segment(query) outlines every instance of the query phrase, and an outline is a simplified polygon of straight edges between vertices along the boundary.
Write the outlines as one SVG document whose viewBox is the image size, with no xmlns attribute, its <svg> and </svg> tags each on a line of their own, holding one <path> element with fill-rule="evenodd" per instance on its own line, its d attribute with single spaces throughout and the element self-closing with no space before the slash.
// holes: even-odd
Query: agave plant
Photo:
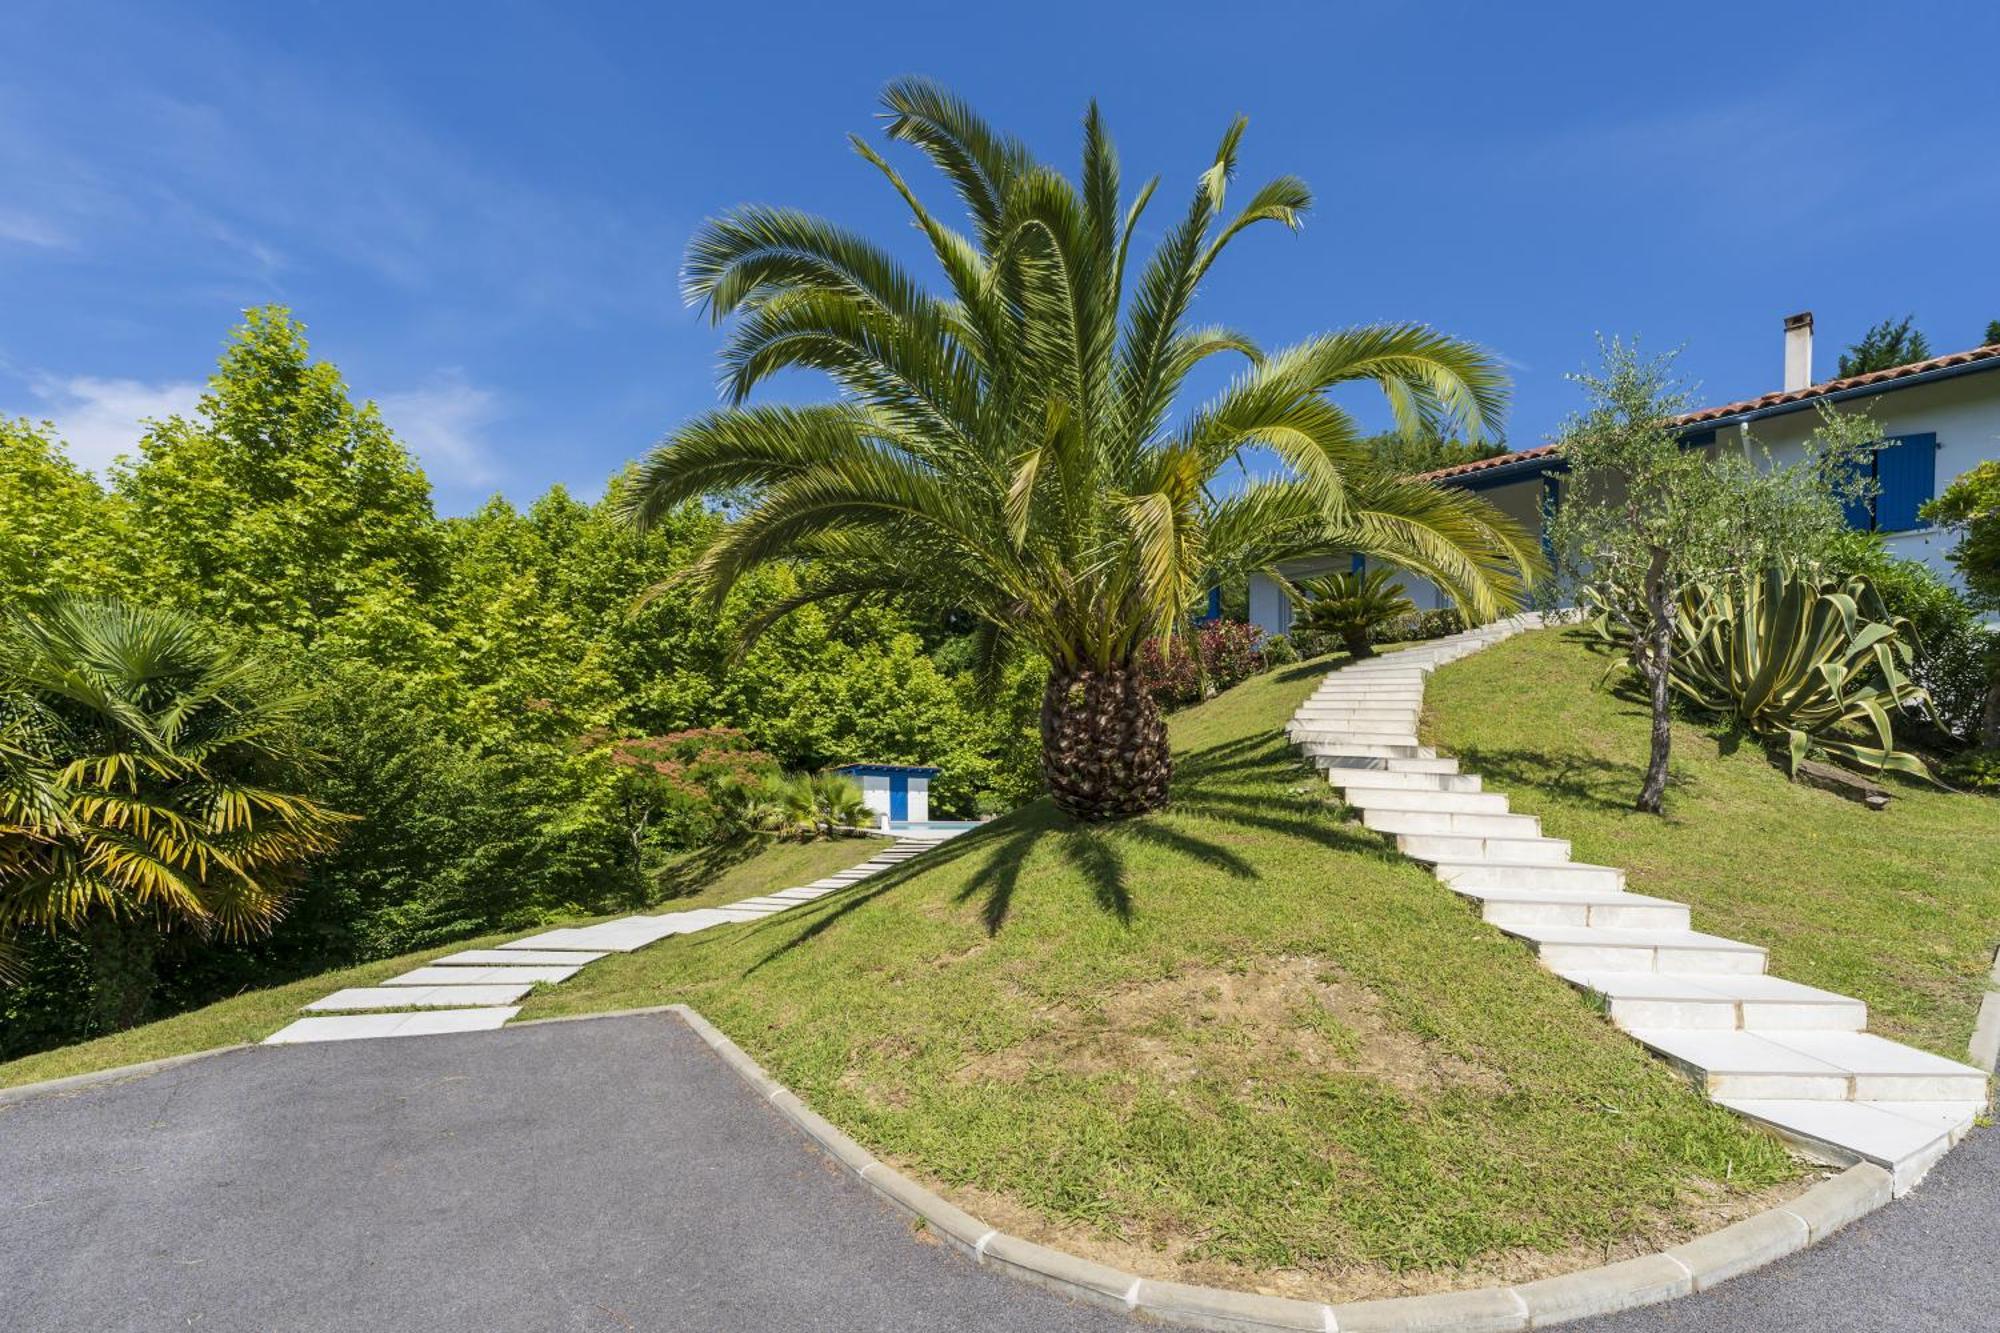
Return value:
<svg viewBox="0 0 2000 1333">
<path fill-rule="evenodd" d="M 1301 582 L 1298 588 L 1306 599 L 1301 612 L 1307 627 L 1315 632 L 1337 636 L 1352 657 L 1365 657 L 1373 654 L 1372 637 L 1383 626 L 1416 612 L 1415 604 L 1405 596 L 1393 570 L 1378 568 L 1331 575 Z"/>
<path fill-rule="evenodd" d="M 1913 652 L 1909 622 L 1890 614 L 1865 578 L 1828 579 L 1813 571 L 1771 568 L 1760 576 L 1690 590 L 1678 607 L 1672 685 L 1702 708 L 1736 719 L 1753 734 L 1785 744 L 1792 773 L 1812 747 L 1861 766 L 1930 776 L 1920 758 L 1894 748 L 1893 714 L 1930 706 L 1927 694 L 1911 675 Z"/>
<path fill-rule="evenodd" d="M 1481 434 L 1504 405 L 1504 376 L 1486 351 L 1409 323 L 1348 328 L 1267 354 L 1243 331 L 1192 324 L 1198 291 L 1232 241 L 1264 223 L 1295 229 L 1311 201 L 1302 181 L 1281 175 L 1226 212 L 1244 123 L 1234 123 L 1150 258 L 1131 254 L 1157 179 L 1125 198 L 1116 152 L 1094 105 L 1084 119 L 1080 179 L 1065 178 L 934 84 L 912 79 L 887 89 L 887 135 L 928 155 L 966 207 L 969 235 L 932 213 L 898 171 L 858 138 L 853 146 L 899 196 L 943 276 L 944 294 L 933 294 L 887 250 L 830 222 L 783 208 L 747 207 L 705 224 L 689 246 L 686 295 L 733 328 L 723 360 L 728 407 L 686 423 L 642 462 L 619 492 L 627 516 L 643 528 L 690 499 L 726 492 L 747 502 L 692 572 L 717 603 L 753 567 L 778 561 L 799 569 L 800 587 L 751 621 L 750 634 L 807 604 L 896 601 L 917 612 L 967 615 L 988 680 L 1012 650 L 1039 652 L 1051 665 L 1042 713 L 1043 775 L 1059 807 L 1083 819 L 1122 817 L 1164 805 L 1171 769 L 1165 727 L 1136 667 L 1141 645 L 1178 635 L 1209 585 L 1303 555 L 1355 550 L 1411 570 L 1449 591 L 1477 621 L 1515 608 L 1540 551 L 1523 529 L 1475 496 L 1391 477 L 1375 464 L 1360 427 L 1328 394 L 1356 381 L 1379 386 L 1405 428 Z M 822 405 L 743 405 L 770 376 L 801 367 L 830 375 L 842 395 Z M 1215 355 L 1239 356 L 1247 368 L 1217 397 L 1199 408 L 1178 401 L 1190 374 Z M 1276 457 L 1277 477 L 1239 486 L 1232 474 L 1248 450 Z"/>
<path fill-rule="evenodd" d="M 330 849 L 342 818 L 290 789 L 307 761 L 292 724 L 303 697 L 280 682 L 261 658 L 221 641 L 188 617 L 115 603 L 65 599 L 14 615 L 0 630 L 0 941 L 29 929 L 83 932 L 109 967 L 122 968 L 135 947 L 148 958 L 154 931 L 177 929 L 236 940 L 267 931 L 281 915 L 296 870 L 307 858 Z M 147 986 L 117 996 L 105 1015 L 115 1022 L 132 1021 Z"/>
</svg>

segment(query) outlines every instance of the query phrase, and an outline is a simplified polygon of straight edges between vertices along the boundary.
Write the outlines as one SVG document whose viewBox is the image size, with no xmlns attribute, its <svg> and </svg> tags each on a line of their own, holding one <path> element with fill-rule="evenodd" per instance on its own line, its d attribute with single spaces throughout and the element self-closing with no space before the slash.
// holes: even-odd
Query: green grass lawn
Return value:
<svg viewBox="0 0 2000 1333">
<path fill-rule="evenodd" d="M 1695 928 L 1768 946 L 1773 973 L 1866 1000 L 1874 1031 L 1962 1060 L 2000 933 L 2000 801 L 1892 779 L 1896 797 L 1883 813 L 1789 781 L 1752 741 L 1733 747 L 1700 725 L 1676 723 L 1666 818 L 1632 812 L 1648 748 L 1648 717 L 1623 668 L 1600 688 L 1609 661 L 1572 632 L 1550 630 L 1521 636 L 1437 672 L 1427 693 L 1426 735 L 1513 799 L 1515 810 L 1542 816 L 1546 834 L 1571 839 L 1577 859 L 1626 867 L 1631 890 L 1689 902 Z"/>
<path fill-rule="evenodd" d="M 489 947 L 530 932 L 517 930 L 457 942 L 262 989 L 109 1036 L 0 1063 L 0 1087 L 45 1080 L 174 1055 L 261 1039 L 299 1017 L 299 1007 L 343 987 L 372 985 L 443 955 L 470 948 Z M 667 870 L 666 886 L 675 893 L 673 908 L 711 905 L 749 897 L 772 888 L 803 884 L 864 859 L 885 844 L 875 838 L 857 838 L 817 844 L 774 844 L 742 860 L 713 854 L 687 858 Z M 604 916 L 550 922 L 542 928 L 587 924 Z"/>
<path fill-rule="evenodd" d="M 1171 811 L 1108 828 L 1075 828 L 1039 802 L 889 874 L 776 918 L 692 935 L 607 961 L 530 1000 L 524 1018 L 682 1001 L 693 1004 L 828 1118 L 995 1224 L 1155 1274 L 1338 1298 L 1586 1264 L 1682 1238 L 1798 1175 L 1777 1146 L 1706 1103 L 1419 869 L 1342 821 L 1328 786 L 1294 759 L 1278 729 L 1327 666 L 1323 663 L 1273 671 L 1171 720 L 1178 766 Z"/>
</svg>

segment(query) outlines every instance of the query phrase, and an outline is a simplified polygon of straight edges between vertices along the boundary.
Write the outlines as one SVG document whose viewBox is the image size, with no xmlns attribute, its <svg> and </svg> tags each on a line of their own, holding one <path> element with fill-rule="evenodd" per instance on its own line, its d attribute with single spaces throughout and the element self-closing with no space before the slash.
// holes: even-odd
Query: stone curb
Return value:
<svg viewBox="0 0 2000 1333">
<path fill-rule="evenodd" d="M 669 1005 L 717 1054 L 770 1104 L 863 1183 L 973 1261 L 1086 1303 L 1136 1312 L 1162 1322 L 1229 1333 L 1475 1333 L 1510 1333 L 1651 1304 L 1703 1290 L 1798 1251 L 1891 1200 L 1891 1176 L 1874 1164 L 1856 1164 L 1783 1205 L 1664 1252 L 1517 1285 L 1331 1305 L 1143 1278 L 992 1229 L 881 1161 L 783 1087 L 737 1045 L 688 1005 Z"/>
<path fill-rule="evenodd" d="M 252 1049 L 257 1043 L 239 1043 L 50 1080 L 0 1089 L 0 1106 L 44 1095 L 56 1095 L 98 1084 L 144 1077 L 178 1065 L 236 1051 Z"/>
<path fill-rule="evenodd" d="M 1995 960 L 1990 976 L 1990 982 L 1994 988 L 1984 995 L 1969 1047 L 1970 1060 L 1973 1065 L 1990 1073 L 2000 1072 L 2000 949 L 1996 949 Z"/>
</svg>

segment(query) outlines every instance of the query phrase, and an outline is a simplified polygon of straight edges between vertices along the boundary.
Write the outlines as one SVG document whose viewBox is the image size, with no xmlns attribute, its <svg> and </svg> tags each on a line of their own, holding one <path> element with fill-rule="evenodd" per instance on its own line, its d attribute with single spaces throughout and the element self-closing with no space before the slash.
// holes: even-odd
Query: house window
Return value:
<svg viewBox="0 0 2000 1333">
<path fill-rule="evenodd" d="M 1935 457 L 1939 442 L 1934 432 L 1888 437 L 1860 466 L 1877 485 L 1874 497 L 1847 503 L 1847 521 L 1852 528 L 1887 533 L 1910 531 L 1923 526 L 1917 512 L 1922 505 L 1935 497 Z"/>
</svg>

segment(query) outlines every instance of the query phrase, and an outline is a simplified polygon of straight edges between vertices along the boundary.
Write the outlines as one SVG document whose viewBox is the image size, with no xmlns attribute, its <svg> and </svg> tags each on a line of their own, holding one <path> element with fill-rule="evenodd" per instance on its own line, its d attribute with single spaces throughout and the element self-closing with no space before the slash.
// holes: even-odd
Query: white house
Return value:
<svg viewBox="0 0 2000 1333">
<path fill-rule="evenodd" d="M 1917 510 L 1953 480 L 1982 461 L 2000 457 L 2000 343 L 1862 375 L 1813 383 L 1811 376 L 1813 319 L 1809 312 L 1785 320 L 1785 388 L 1763 396 L 1686 413 L 1675 421 L 1687 446 L 1717 449 L 1753 446 L 1780 462 L 1795 460 L 1817 424 L 1820 402 L 1869 413 L 1888 441 L 1872 458 L 1878 496 L 1849 513 L 1849 522 L 1882 533 L 1892 554 L 1925 562 L 1950 579 L 1955 576 L 1945 557 L 1953 539 L 1922 522 Z M 1545 514 L 1560 504 L 1567 466 L 1551 444 L 1424 474 L 1425 478 L 1476 492 L 1539 534 Z M 1250 585 L 1250 620 L 1267 633 L 1284 633 L 1291 625 L 1292 607 L 1281 587 L 1269 578 L 1253 574 Z M 1309 577 L 1351 566 L 1349 556 L 1283 566 L 1286 578 Z M 1404 590 L 1420 608 L 1443 606 L 1448 602 L 1430 583 L 1408 576 Z"/>
<path fill-rule="evenodd" d="M 928 790 L 930 782 L 941 771 L 934 767 L 864 763 L 839 766 L 833 771 L 857 780 L 861 785 L 864 802 L 883 822 L 929 822 Z"/>
</svg>

